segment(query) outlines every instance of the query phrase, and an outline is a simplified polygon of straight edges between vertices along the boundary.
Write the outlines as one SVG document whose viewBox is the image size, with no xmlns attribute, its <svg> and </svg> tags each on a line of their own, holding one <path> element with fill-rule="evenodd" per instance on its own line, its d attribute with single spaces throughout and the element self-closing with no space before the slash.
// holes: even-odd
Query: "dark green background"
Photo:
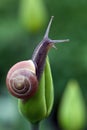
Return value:
<svg viewBox="0 0 87 130">
<path fill-rule="evenodd" d="M 56 50 L 52 48 L 49 53 L 50 63 L 51 65 L 54 84 L 55 100 L 54 104 L 54 108 L 51 115 L 48 119 L 49 120 L 45 123 L 46 127 L 47 128 L 45 128 L 43 123 L 43 130 L 45 130 L 57 129 L 61 126 L 57 123 L 56 116 L 57 108 L 59 104 L 63 91 L 68 81 L 73 78 L 77 80 L 79 82 L 83 96 L 84 96 L 85 103 L 87 104 L 87 0 L 52 0 L 54 1 L 48 0 L 44 0 L 47 9 L 48 17 L 48 21 L 53 14 L 54 18 L 50 32 L 50 37 L 54 39 L 70 39 L 70 43 L 62 43 L 55 45 L 58 49 Z M 31 58 L 33 51 L 37 44 L 41 41 L 44 34 L 44 32 L 47 26 L 47 23 L 43 29 L 36 33 L 38 34 L 31 34 L 25 31 L 24 30 L 20 25 L 18 12 L 19 12 L 20 1 L 16 0 L 0 0 L 0 130 L 15 130 L 19 129 L 23 130 L 27 130 L 28 124 L 26 120 L 22 119 L 18 111 L 17 105 L 17 101 L 15 98 L 8 94 L 8 92 L 5 83 L 6 74 L 10 67 L 17 62 L 22 60 L 29 59 Z"/>
</svg>

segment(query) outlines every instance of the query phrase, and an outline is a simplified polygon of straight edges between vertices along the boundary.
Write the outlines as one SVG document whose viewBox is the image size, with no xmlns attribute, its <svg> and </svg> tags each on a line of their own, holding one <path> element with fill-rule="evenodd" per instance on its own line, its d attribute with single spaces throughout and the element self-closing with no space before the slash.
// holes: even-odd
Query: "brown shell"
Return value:
<svg viewBox="0 0 87 130">
<path fill-rule="evenodd" d="M 30 60 L 28 61 L 23 61 L 16 64 L 10 69 L 7 75 L 6 80 L 6 84 L 9 91 L 12 95 L 18 98 L 25 99 L 29 98 L 34 95 L 38 87 L 38 81 L 37 79 L 35 70 L 33 62 Z"/>
</svg>

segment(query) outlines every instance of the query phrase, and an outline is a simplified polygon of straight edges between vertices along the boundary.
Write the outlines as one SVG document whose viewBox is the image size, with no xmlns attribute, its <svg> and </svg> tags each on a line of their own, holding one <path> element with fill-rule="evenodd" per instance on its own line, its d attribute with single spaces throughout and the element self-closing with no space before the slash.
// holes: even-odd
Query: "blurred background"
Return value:
<svg viewBox="0 0 87 130">
<path fill-rule="evenodd" d="M 23 130 L 27 130 L 29 126 L 28 122 L 23 118 L 21 116 L 18 109 L 17 103 L 17 99 L 13 97 L 8 93 L 5 82 L 6 75 L 10 67 L 19 61 L 30 59 L 32 55 L 33 51 L 36 46 L 42 39 L 48 23 L 53 14 L 54 18 L 50 32 L 50 38 L 55 39 L 70 39 L 70 43 L 64 43 L 56 44 L 57 50 L 52 48 L 49 53 L 49 57 L 52 71 L 54 86 L 54 92 L 55 96 L 53 109 L 51 114 L 48 119 L 42 122 L 42 130 L 61 130 L 62 128 L 61 124 L 58 120 L 57 114 L 59 110 L 61 101 L 66 88 L 67 84 L 70 79 L 75 79 L 79 84 L 80 92 L 84 100 L 83 101 L 85 105 L 86 110 L 85 115 L 87 118 L 87 61 L 87 0 L 56 0 L 52 1 L 48 0 L 36 0 L 38 1 L 32 0 L 35 4 L 32 4 L 31 0 L 0 0 L 0 130 L 16 130 L 20 129 Z M 87 125 L 83 125 L 85 126 L 80 130 L 87 130 Z M 38 5 L 36 3 L 38 2 L 42 2 Z M 38 11 L 35 11 L 35 9 L 38 8 Z M 87 123 L 86 118 L 85 121 Z M 36 17 L 30 17 L 35 16 Z"/>
</svg>

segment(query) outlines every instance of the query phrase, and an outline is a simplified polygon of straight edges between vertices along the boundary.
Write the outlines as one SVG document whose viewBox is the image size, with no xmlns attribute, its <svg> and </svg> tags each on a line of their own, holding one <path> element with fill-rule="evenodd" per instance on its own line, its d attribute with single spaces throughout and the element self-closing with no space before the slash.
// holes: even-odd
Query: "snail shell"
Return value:
<svg viewBox="0 0 87 130">
<path fill-rule="evenodd" d="M 7 87 L 10 93 L 14 96 L 18 98 L 25 99 L 29 98 L 34 95 L 34 94 L 36 91 L 38 87 L 38 81 L 36 76 L 36 72 L 34 64 L 32 60 L 27 60 L 29 61 L 22 61 L 15 64 L 9 71 L 7 75 L 6 82 Z"/>
</svg>

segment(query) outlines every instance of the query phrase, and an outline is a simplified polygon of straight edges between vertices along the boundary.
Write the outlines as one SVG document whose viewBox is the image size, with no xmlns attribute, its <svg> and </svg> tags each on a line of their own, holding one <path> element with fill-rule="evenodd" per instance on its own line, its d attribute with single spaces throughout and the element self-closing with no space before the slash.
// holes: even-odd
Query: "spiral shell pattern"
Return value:
<svg viewBox="0 0 87 130">
<path fill-rule="evenodd" d="M 37 89 L 38 85 L 37 77 L 36 77 L 35 73 L 32 72 L 29 68 L 29 67 L 27 68 L 26 66 L 25 69 L 22 65 L 19 69 L 19 66 L 17 69 L 13 69 L 15 68 L 14 66 L 11 70 L 12 73 L 8 73 L 6 81 L 7 87 L 10 93 L 14 96 L 18 98 L 24 99 L 31 98 L 29 97 L 33 96 Z M 17 67 L 17 64 L 16 65 Z"/>
</svg>

